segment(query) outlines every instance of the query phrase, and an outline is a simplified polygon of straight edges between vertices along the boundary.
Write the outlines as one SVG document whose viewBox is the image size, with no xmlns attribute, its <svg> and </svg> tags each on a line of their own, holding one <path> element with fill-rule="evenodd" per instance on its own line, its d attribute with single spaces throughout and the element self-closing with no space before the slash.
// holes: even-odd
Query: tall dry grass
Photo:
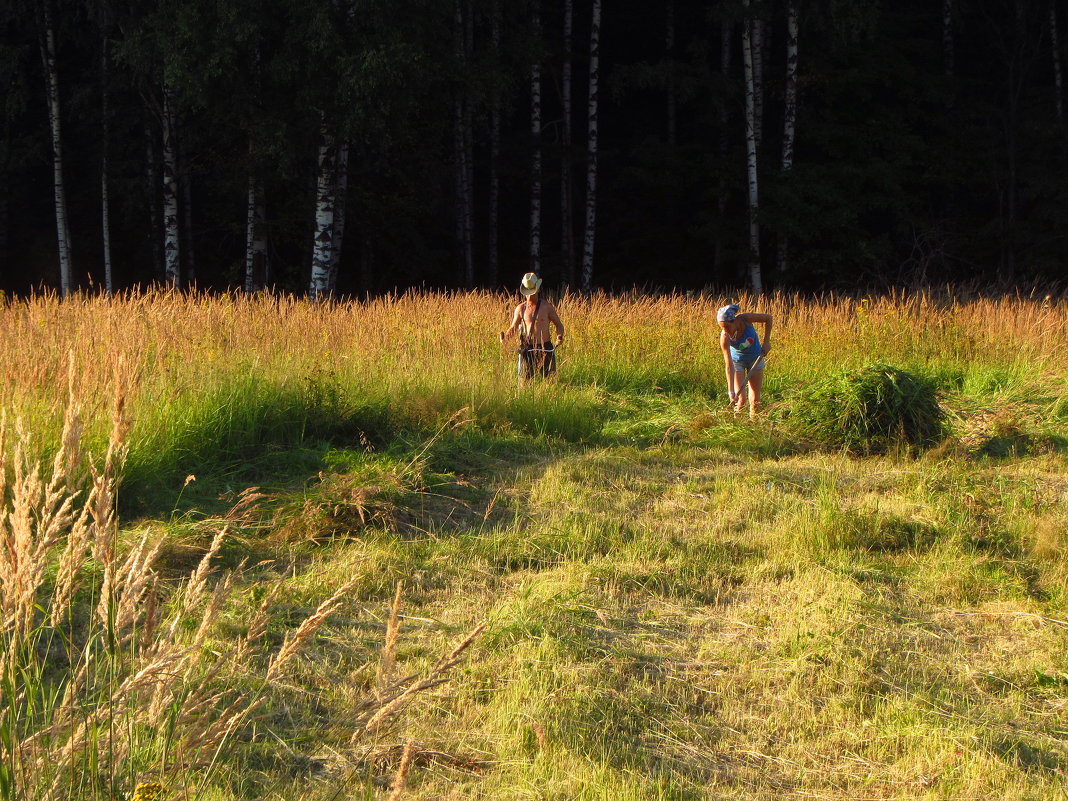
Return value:
<svg viewBox="0 0 1068 801">
<path fill-rule="evenodd" d="M 696 425 L 702 413 L 722 405 L 723 367 L 713 312 L 724 300 L 737 300 L 746 309 L 770 313 L 775 321 L 763 397 L 773 416 L 778 403 L 830 371 L 877 361 L 921 374 L 949 393 L 963 413 L 984 418 L 983 441 L 993 429 L 1025 432 L 1048 425 L 1027 416 L 1038 414 L 1055 421 L 1068 420 L 1068 369 L 1058 354 L 1068 348 L 1068 305 L 1024 298 L 956 298 L 947 293 L 864 298 L 775 294 L 762 297 L 566 295 L 556 301 L 568 330 L 556 382 L 517 389 L 513 348 L 497 341 L 517 298 L 493 293 L 411 293 L 366 301 L 311 303 L 285 296 L 146 293 L 115 297 L 81 296 L 67 302 L 43 296 L 0 305 L 1 407 L 34 430 L 38 458 L 50 459 L 60 446 L 59 416 L 72 374 L 72 391 L 84 402 L 86 439 L 102 450 L 110 427 L 109 398 L 126 396 L 131 424 L 123 501 L 128 512 L 161 515 L 172 509 L 188 475 L 230 475 L 247 484 L 284 481 L 319 470 L 324 442 L 382 449 L 404 436 L 423 440 L 460 409 L 468 409 L 474 436 L 543 437 L 573 442 L 654 441 Z M 736 427 L 714 435 L 749 442 L 761 434 Z M 1013 448 L 1018 437 L 995 437 L 999 447 Z M 776 449 L 771 440 L 752 447 Z"/>
<path fill-rule="evenodd" d="M 224 750 L 239 736 L 275 683 L 286 680 L 287 668 L 313 641 L 319 629 L 350 597 L 354 583 L 341 584 L 269 654 L 263 642 L 278 589 L 269 590 L 240 635 L 221 636 L 218 629 L 236 587 L 248 582 L 243 565 L 220 575 L 214 567 L 228 532 L 219 529 L 186 579 L 165 581 L 156 567 L 162 543 L 146 532 L 131 542 L 122 539 L 114 502 L 127 446 L 123 402 L 116 404 L 113 429 L 103 458 L 83 452 L 80 406 L 70 400 L 57 451 L 49 466 L 35 461 L 31 432 L 0 417 L 0 799 L 5 801 L 193 795 L 211 787 Z M 352 723 L 353 741 L 393 720 L 416 694 L 442 683 L 481 629 L 476 629 L 424 676 L 386 677 L 379 694 L 370 694 L 362 708 L 363 720 Z M 397 647 L 395 629 L 387 650 Z"/>
<path fill-rule="evenodd" d="M 491 420 L 503 420 L 516 408 L 513 353 L 496 342 L 516 298 L 493 293 L 413 293 L 365 301 L 313 304 L 286 296 L 192 295 L 151 292 L 113 297 L 81 296 L 65 302 L 46 295 L 0 305 L 1 407 L 31 422 L 53 453 L 60 432 L 48 423 L 67 398 L 66 376 L 74 374 L 74 391 L 87 409 L 87 426 L 100 442 L 105 441 L 110 400 L 122 386 L 129 397 L 135 440 L 180 440 L 194 423 L 187 409 L 221 418 L 233 413 L 227 402 L 275 400 L 286 391 L 330 405 L 341 394 L 408 419 L 433 424 L 465 404 Z M 780 293 L 762 297 L 664 296 L 564 296 L 557 303 L 569 334 L 560 354 L 562 384 L 578 396 L 592 384 L 611 389 L 674 388 L 708 392 L 723 372 L 713 312 L 724 300 L 737 300 L 745 309 L 772 313 L 775 323 L 768 381 L 771 389 L 827 369 L 875 360 L 900 366 L 923 366 L 953 372 L 961 384 L 979 367 L 1022 382 L 1065 370 L 1061 354 L 1068 345 L 1068 304 L 1023 298 L 957 298 L 945 293 L 863 298 L 832 296 L 810 299 Z M 214 408 L 199 409 L 207 397 Z"/>
</svg>

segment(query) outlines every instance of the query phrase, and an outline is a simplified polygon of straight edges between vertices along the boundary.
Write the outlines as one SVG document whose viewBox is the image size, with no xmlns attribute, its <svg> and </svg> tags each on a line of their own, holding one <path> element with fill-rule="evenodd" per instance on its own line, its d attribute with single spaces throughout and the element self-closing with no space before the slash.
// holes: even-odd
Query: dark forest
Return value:
<svg viewBox="0 0 1068 801">
<path fill-rule="evenodd" d="M 966 282 L 1006 290 L 1059 288 L 1068 251 L 1068 143 L 1062 78 L 1068 7 L 1059 0 L 661 0 L 453 0 L 5 0 L 0 22 L 0 288 L 10 293 L 168 286 L 358 295 L 405 289 L 514 286 L 524 271 L 537 271 L 553 287 L 693 289 L 711 285 L 790 290 L 882 290 Z"/>
</svg>

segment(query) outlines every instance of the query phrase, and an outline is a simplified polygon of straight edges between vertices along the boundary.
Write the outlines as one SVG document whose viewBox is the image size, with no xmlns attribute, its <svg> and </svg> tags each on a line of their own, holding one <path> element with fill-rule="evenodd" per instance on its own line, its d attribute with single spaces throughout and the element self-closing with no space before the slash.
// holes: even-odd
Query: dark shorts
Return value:
<svg viewBox="0 0 1068 801">
<path fill-rule="evenodd" d="M 547 377 L 556 372 L 555 351 L 552 342 L 544 342 L 539 345 L 521 346 L 519 350 L 518 365 L 518 376 L 522 379 L 527 379 L 539 375 Z"/>
</svg>

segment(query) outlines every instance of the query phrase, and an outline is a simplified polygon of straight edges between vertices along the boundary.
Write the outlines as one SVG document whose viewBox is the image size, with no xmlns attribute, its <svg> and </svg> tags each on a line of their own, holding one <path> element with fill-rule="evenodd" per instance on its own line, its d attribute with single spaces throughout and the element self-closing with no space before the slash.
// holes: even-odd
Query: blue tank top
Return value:
<svg viewBox="0 0 1068 801">
<path fill-rule="evenodd" d="M 750 322 L 738 339 L 728 339 L 732 361 L 751 365 L 762 354 L 762 347 L 755 328 Z"/>
</svg>

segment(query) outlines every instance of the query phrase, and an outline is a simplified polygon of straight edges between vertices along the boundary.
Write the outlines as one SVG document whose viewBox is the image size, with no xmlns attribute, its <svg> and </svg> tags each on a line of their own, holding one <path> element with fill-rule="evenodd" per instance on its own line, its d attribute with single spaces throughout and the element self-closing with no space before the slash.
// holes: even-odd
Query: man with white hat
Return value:
<svg viewBox="0 0 1068 801">
<path fill-rule="evenodd" d="M 554 344 L 551 335 L 550 323 L 556 328 L 556 345 L 562 344 L 564 339 L 564 327 L 553 304 L 541 296 L 542 279 L 532 272 L 524 274 L 519 291 L 526 299 L 514 309 L 510 328 L 499 335 L 502 342 L 517 331 L 520 341 L 518 367 L 519 379 L 523 381 L 539 374 L 545 377 L 552 375 L 556 368 Z"/>
</svg>

